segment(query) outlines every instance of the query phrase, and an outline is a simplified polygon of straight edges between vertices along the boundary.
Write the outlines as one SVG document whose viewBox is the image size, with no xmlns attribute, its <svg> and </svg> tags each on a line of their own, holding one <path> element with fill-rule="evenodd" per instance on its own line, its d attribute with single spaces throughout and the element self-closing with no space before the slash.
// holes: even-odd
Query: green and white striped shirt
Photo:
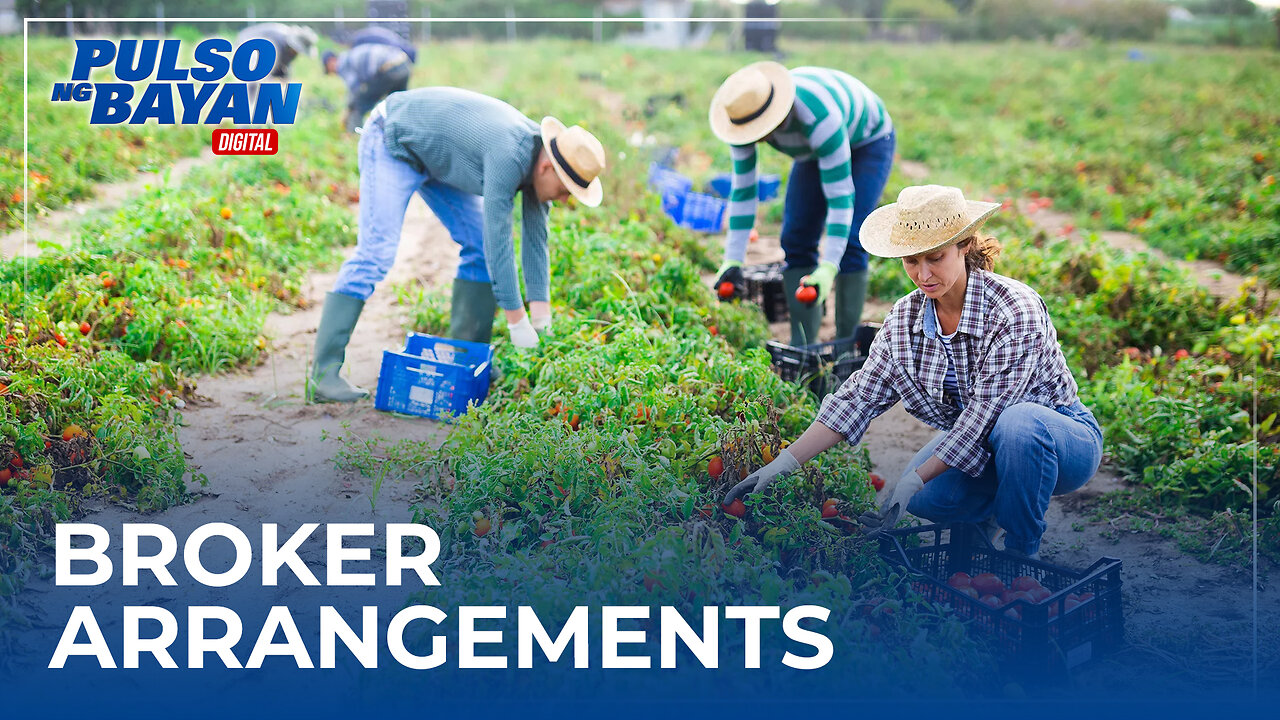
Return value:
<svg viewBox="0 0 1280 720">
<path fill-rule="evenodd" d="M 796 85 L 796 95 L 792 111 L 782 125 L 766 140 L 770 145 L 798 161 L 816 157 L 827 202 L 826 235 L 821 248 L 820 260 L 839 265 L 847 245 L 854 208 L 854 187 L 851 175 L 851 150 L 889 135 L 894 127 L 881 99 L 857 79 L 841 71 L 815 67 L 800 67 L 789 70 Z M 755 145 L 732 146 L 733 176 L 729 207 L 729 228 L 724 258 L 741 262 L 745 257 L 750 232 L 754 225 L 758 198 Z"/>
</svg>

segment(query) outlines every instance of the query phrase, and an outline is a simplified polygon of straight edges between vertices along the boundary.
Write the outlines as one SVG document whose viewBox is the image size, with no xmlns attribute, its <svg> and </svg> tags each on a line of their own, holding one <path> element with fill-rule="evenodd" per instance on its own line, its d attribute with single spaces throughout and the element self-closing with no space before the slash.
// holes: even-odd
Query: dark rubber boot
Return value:
<svg viewBox="0 0 1280 720">
<path fill-rule="evenodd" d="M 869 277 L 867 270 L 837 274 L 834 285 L 836 322 L 836 339 L 854 337 L 857 329 L 861 323 Z"/>
<path fill-rule="evenodd" d="M 368 391 L 352 384 L 339 375 L 345 360 L 345 350 L 353 330 L 363 309 L 364 301 L 348 295 L 330 292 L 326 296 L 317 333 L 311 379 L 311 399 L 316 402 L 352 402 L 368 397 Z"/>
<path fill-rule="evenodd" d="M 795 298 L 795 293 L 799 288 L 801 279 L 815 270 L 817 266 L 802 268 L 790 268 L 783 271 L 784 288 L 790 317 L 791 331 L 791 345 L 800 346 L 818 342 L 818 332 L 821 325 L 823 310 L 822 303 L 804 304 Z"/>
<path fill-rule="evenodd" d="M 453 339 L 488 344 L 491 340 L 494 316 L 497 308 L 496 300 L 490 283 L 459 279 L 455 279 L 452 288 L 450 334 Z"/>
</svg>

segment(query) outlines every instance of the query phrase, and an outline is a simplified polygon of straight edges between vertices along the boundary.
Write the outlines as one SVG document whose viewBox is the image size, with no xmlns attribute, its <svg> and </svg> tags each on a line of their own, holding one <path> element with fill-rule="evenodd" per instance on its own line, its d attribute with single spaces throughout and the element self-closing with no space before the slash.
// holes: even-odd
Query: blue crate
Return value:
<svg viewBox="0 0 1280 720">
<path fill-rule="evenodd" d="M 660 194 L 671 193 L 683 195 L 692 189 L 692 180 L 673 170 L 657 163 L 651 163 L 648 176 L 649 185 Z"/>
<path fill-rule="evenodd" d="M 660 196 L 663 211 L 677 223 L 681 222 L 684 214 L 683 210 L 686 196 L 692 188 L 692 181 L 681 174 L 657 163 L 651 163 L 649 174 L 649 184 Z"/>
<path fill-rule="evenodd" d="M 480 404 L 486 399 L 489 388 L 493 351 L 490 345 L 444 338 L 411 332 L 406 335 L 405 348 L 401 351 L 384 350 L 375 401 L 375 409 L 438 419 L 465 414 L 470 403 Z"/>
<path fill-rule="evenodd" d="M 758 176 L 758 201 L 767 201 L 777 197 L 780 189 L 780 176 L 770 174 Z M 707 193 L 723 198 L 728 198 L 731 192 L 732 182 L 732 175 L 728 173 L 721 173 L 712 178 L 707 185 Z"/>
<path fill-rule="evenodd" d="M 711 232 L 720 232 L 723 227 L 727 207 L 727 203 L 724 199 L 700 193 L 687 193 L 684 198 L 680 217 L 675 218 L 678 224 L 696 231 Z"/>
</svg>

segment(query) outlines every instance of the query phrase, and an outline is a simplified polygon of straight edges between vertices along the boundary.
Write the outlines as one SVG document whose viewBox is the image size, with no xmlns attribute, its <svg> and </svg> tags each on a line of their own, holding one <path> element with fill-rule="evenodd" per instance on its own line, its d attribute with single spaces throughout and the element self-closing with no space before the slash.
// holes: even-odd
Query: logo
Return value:
<svg viewBox="0 0 1280 720">
<path fill-rule="evenodd" d="M 277 53 L 271 41 L 261 38 L 248 40 L 236 46 L 226 39 L 208 38 L 195 45 L 190 67 L 181 66 L 182 40 L 174 39 L 76 40 L 76 53 L 69 82 L 57 82 L 52 85 L 51 102 L 91 103 L 90 125 L 141 124 L 152 122 L 159 125 L 260 125 L 265 124 L 286 125 L 295 123 L 301 92 L 301 83 L 263 82 L 275 68 Z M 212 136 L 215 154 L 275 154 L 278 137 L 276 130 L 236 130 L 216 130 Z M 92 72 L 110 67 L 113 81 L 91 81 Z"/>
</svg>

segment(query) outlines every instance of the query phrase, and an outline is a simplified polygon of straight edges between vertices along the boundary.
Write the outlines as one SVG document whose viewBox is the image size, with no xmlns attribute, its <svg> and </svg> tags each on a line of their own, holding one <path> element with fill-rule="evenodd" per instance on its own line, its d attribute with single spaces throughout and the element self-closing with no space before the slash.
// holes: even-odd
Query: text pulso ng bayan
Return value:
<svg viewBox="0 0 1280 720">
<path fill-rule="evenodd" d="M 76 39 L 76 53 L 70 82 L 53 83 L 50 100 L 54 102 L 91 102 L 90 125 L 157 123 L 161 125 L 216 125 L 228 121 L 236 125 L 272 123 L 289 124 L 295 123 L 302 87 L 300 83 L 263 83 L 251 94 L 250 85 L 267 79 L 276 64 L 276 47 L 267 39 L 250 39 L 236 46 L 226 39 L 210 38 L 201 41 L 195 46 L 193 67 L 178 67 L 181 40 L 126 40 Z M 91 73 L 110 67 L 115 82 L 91 82 Z M 229 73 L 236 81 L 224 81 Z"/>
</svg>

